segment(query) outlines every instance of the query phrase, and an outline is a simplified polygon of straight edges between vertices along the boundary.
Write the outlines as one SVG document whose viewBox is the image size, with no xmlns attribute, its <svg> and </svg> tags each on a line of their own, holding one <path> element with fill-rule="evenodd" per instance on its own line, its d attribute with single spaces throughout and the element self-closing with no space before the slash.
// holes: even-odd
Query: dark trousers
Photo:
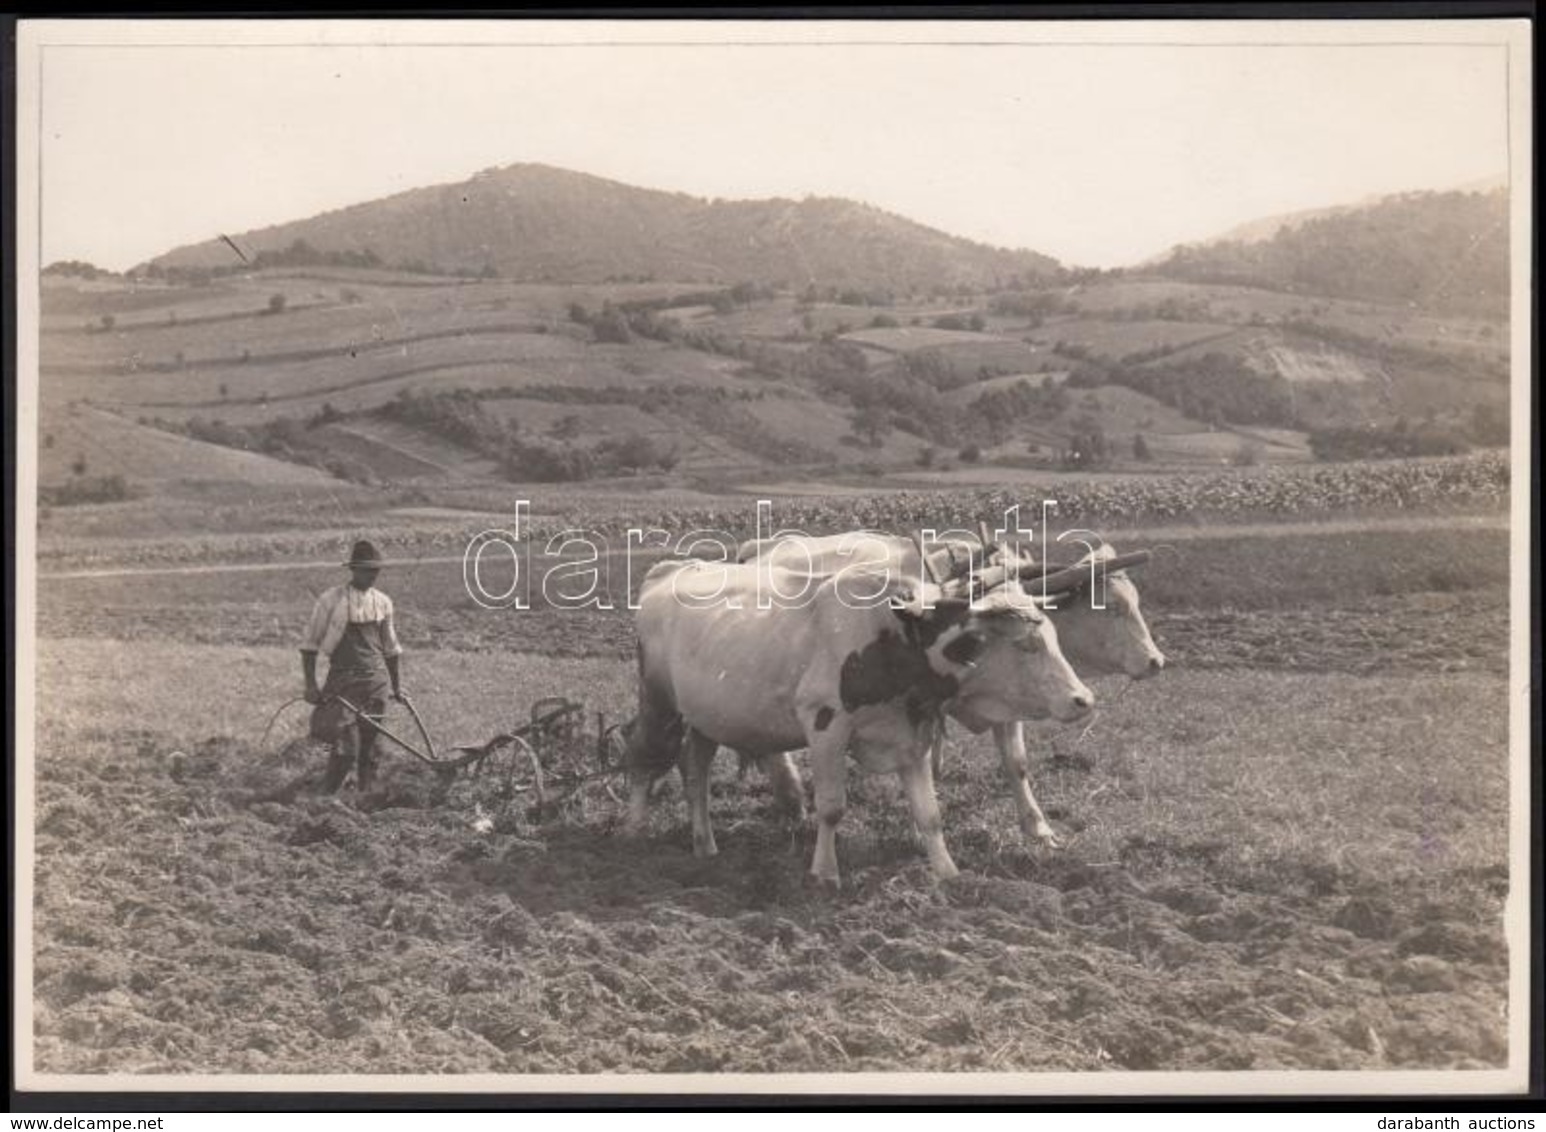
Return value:
<svg viewBox="0 0 1546 1132">
<path fill-rule="evenodd" d="M 323 788 L 332 793 L 340 788 L 352 765 L 356 768 L 357 787 L 363 792 L 372 788 L 375 783 L 377 730 L 370 721 L 382 718 L 390 685 L 379 623 L 351 623 L 331 655 L 328 676 L 321 690 L 325 701 L 314 710 L 311 722 L 312 736 L 330 742 L 332 750 Z M 364 715 L 357 715 L 332 696 L 344 698 Z"/>
<path fill-rule="evenodd" d="M 366 723 L 354 722 L 340 728 L 330 743 L 331 748 L 323 788 L 326 792 L 333 793 L 340 789 L 351 768 L 356 770 L 356 784 L 359 791 L 366 792 L 374 788 L 376 775 L 378 734 L 375 728 Z"/>
</svg>

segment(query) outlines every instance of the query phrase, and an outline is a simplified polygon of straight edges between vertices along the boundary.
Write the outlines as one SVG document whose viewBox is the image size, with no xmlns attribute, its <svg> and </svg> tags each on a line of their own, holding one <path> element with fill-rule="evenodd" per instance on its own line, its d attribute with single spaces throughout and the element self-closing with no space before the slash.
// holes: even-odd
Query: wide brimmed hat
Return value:
<svg viewBox="0 0 1546 1132">
<path fill-rule="evenodd" d="M 381 558 L 373 544 L 366 540 L 359 540 L 354 544 L 349 561 L 343 564 L 347 567 L 380 568 L 389 564 L 385 559 Z"/>
</svg>

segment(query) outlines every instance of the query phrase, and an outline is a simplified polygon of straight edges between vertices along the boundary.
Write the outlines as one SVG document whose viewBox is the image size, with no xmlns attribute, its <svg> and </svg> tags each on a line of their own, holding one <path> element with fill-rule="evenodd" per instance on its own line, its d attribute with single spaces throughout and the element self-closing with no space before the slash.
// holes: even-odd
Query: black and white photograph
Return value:
<svg viewBox="0 0 1546 1132">
<path fill-rule="evenodd" d="M 15 1087 L 64 1092 L 1495 1096 L 1525 1091 L 1530 1060 L 1531 26 L 1524 20 L 24 20 L 18 23 L 14 1002 Z"/>
</svg>

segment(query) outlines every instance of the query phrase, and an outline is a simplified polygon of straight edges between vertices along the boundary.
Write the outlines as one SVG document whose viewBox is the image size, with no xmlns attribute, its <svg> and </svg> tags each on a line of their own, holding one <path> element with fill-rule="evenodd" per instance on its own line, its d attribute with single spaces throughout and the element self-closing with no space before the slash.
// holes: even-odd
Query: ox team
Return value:
<svg viewBox="0 0 1546 1132">
<path fill-rule="evenodd" d="M 1050 846 L 1059 842 L 1029 789 L 1022 720 L 1076 721 L 1091 712 L 1095 698 L 1070 666 L 1071 658 L 1091 671 L 1145 678 L 1165 665 L 1139 610 L 1138 593 L 1123 571 L 1149 559 L 1147 551 L 1121 556 L 1104 544 L 1070 567 L 1049 569 L 1005 543 L 957 540 L 929 548 L 890 536 L 857 531 L 848 535 L 747 543 L 735 564 L 689 560 L 662 561 L 644 579 L 637 612 L 639 707 L 628 742 L 630 828 L 642 827 L 652 781 L 679 764 L 687 789 L 695 854 L 717 852 L 709 812 L 709 765 L 720 744 L 762 760 L 782 798 L 804 799 L 788 752 L 809 748 L 818 825 L 811 872 L 825 881 L 839 881 L 834 835 L 845 808 L 847 759 L 852 756 L 866 771 L 897 773 L 932 870 L 942 878 L 958 872 L 945 845 L 934 779 L 946 715 L 977 732 L 992 728 L 1026 835 Z M 1093 581 L 1105 582 L 1105 602 L 1061 601 L 1050 617 L 1042 601 L 1079 592 Z M 758 600 L 768 594 L 801 596 L 796 602 Z"/>
<path fill-rule="evenodd" d="M 1066 568 L 1040 565 L 1012 544 L 964 537 L 924 545 L 882 533 L 861 531 L 837 536 L 755 540 L 741 546 L 736 563 L 674 558 L 656 565 L 644 578 L 637 607 L 639 712 L 628 728 L 629 827 L 642 828 L 652 781 L 678 766 L 687 787 L 694 851 L 705 856 L 717 852 L 709 811 L 709 768 L 721 744 L 761 761 L 779 798 L 803 817 L 805 796 L 790 752 L 809 748 L 818 824 L 812 874 L 835 883 L 840 879 L 834 838 L 845 808 L 847 760 L 853 757 L 867 771 L 897 773 L 931 867 L 942 878 L 958 872 L 945 844 L 935 788 L 947 715 L 976 733 L 991 729 L 1025 836 L 1053 848 L 1061 844 L 1031 792 L 1022 720 L 1073 722 L 1090 714 L 1095 698 L 1074 670 L 1144 679 L 1164 668 L 1126 570 L 1148 560 L 1148 551 L 1122 555 L 1103 544 Z M 388 698 L 403 699 L 392 602 L 373 585 L 384 560 L 363 540 L 346 563 L 352 579 L 317 600 L 302 646 L 305 698 L 315 706 L 310 730 L 333 747 L 324 788 L 336 791 L 352 768 L 363 791 L 373 784 L 377 722 Z M 317 686 L 316 655 L 330 658 L 326 685 Z M 1094 584 L 1104 600 L 1064 600 Z"/>
</svg>

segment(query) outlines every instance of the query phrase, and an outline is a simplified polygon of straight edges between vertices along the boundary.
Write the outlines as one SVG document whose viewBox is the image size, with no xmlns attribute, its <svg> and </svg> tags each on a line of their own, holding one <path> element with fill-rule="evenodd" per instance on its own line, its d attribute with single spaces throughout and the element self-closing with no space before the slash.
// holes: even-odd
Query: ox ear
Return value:
<svg viewBox="0 0 1546 1132">
<path fill-rule="evenodd" d="M 892 583 L 886 591 L 886 603 L 897 614 L 913 618 L 928 617 L 942 602 L 942 591 L 940 586 L 932 582 L 925 582 L 920 585 L 916 581 L 904 579 Z"/>
</svg>

